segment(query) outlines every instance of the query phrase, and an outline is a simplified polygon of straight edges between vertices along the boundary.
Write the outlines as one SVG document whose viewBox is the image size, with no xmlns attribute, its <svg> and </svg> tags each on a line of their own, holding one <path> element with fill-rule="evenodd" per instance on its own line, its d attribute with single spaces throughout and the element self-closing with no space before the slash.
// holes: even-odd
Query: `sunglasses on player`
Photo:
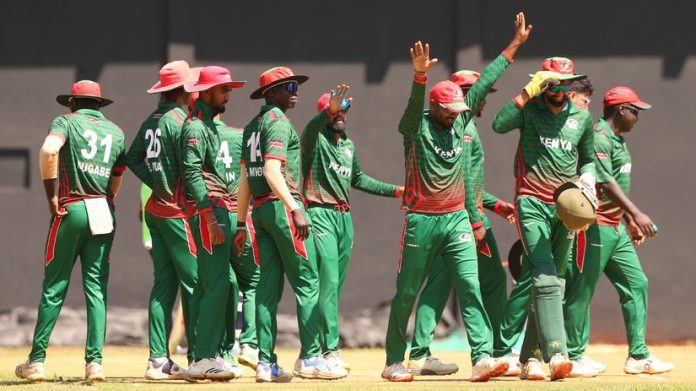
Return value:
<svg viewBox="0 0 696 391">
<path fill-rule="evenodd" d="M 634 116 L 637 116 L 639 114 L 639 110 L 632 106 L 626 105 L 622 105 L 621 108 L 629 110 Z"/>
<path fill-rule="evenodd" d="M 567 85 L 563 85 L 559 84 L 560 85 L 550 85 L 548 88 L 549 91 L 555 93 L 560 92 L 558 91 L 568 92 L 570 88 L 570 85 L 566 84 Z"/>
<path fill-rule="evenodd" d="M 292 82 L 285 83 L 280 85 L 279 87 L 281 87 L 290 93 L 297 93 L 298 91 L 298 83 L 294 81 L 290 81 Z"/>
</svg>

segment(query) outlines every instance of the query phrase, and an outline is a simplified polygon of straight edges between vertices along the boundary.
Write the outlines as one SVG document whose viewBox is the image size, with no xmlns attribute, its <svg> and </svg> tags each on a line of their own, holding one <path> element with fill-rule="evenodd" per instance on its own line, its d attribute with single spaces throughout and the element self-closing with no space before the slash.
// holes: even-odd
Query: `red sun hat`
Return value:
<svg viewBox="0 0 696 391">
<path fill-rule="evenodd" d="M 605 108 L 625 103 L 628 103 L 641 110 L 646 110 L 651 109 L 652 105 L 640 99 L 634 90 L 625 86 L 617 86 L 612 88 L 605 94 L 603 104 Z"/>
<path fill-rule="evenodd" d="M 470 109 L 464 100 L 464 96 L 459 85 L 451 81 L 447 80 L 448 81 L 442 81 L 436 84 L 429 92 L 429 97 L 431 101 L 441 105 L 453 112 L 461 112 L 470 110 Z"/>
<path fill-rule="evenodd" d="M 164 65 L 159 72 L 159 81 L 149 89 L 146 92 L 151 94 L 168 91 L 175 89 L 184 85 L 184 83 L 192 82 L 197 80 L 201 68 L 190 68 L 188 62 L 181 60 L 177 60 Z"/>
<path fill-rule="evenodd" d="M 456 72 L 451 75 L 450 80 L 458 85 L 462 88 L 469 88 L 478 81 L 480 77 L 480 73 L 472 70 L 461 70 Z M 495 92 L 498 90 L 492 87 L 488 92 Z"/>
<path fill-rule="evenodd" d="M 300 75 L 295 75 L 291 69 L 287 67 L 276 67 L 269 69 L 262 73 L 259 79 L 259 88 L 253 92 L 250 96 L 251 99 L 258 99 L 262 98 L 266 91 L 278 85 L 293 81 L 297 82 L 299 84 L 306 82 L 309 78 L 308 76 Z"/>
<path fill-rule="evenodd" d="M 114 102 L 112 100 L 103 98 L 101 95 L 100 85 L 94 81 L 88 80 L 83 80 L 76 82 L 72 85 L 70 94 L 64 95 L 58 95 L 55 100 L 60 104 L 67 107 L 69 106 L 70 102 L 73 98 L 88 98 L 96 100 L 100 102 L 100 107 L 104 107 Z"/>
<path fill-rule="evenodd" d="M 317 112 L 321 112 L 326 109 L 328 108 L 330 99 L 330 93 L 326 93 L 322 94 L 319 98 L 317 102 Z"/>
<path fill-rule="evenodd" d="M 242 81 L 232 80 L 232 78 L 229 70 L 223 67 L 215 66 L 208 66 L 200 69 L 200 73 L 198 77 L 197 81 L 189 82 L 184 83 L 184 89 L 188 92 L 199 92 L 204 91 L 219 85 L 225 85 L 231 88 L 242 88 L 246 83 L 246 81 Z"/>
<path fill-rule="evenodd" d="M 542 70 L 555 72 L 560 74 L 560 80 L 569 80 L 585 78 L 588 76 L 581 74 L 574 74 L 574 65 L 573 61 L 568 58 L 562 57 L 552 57 L 544 60 L 542 64 Z M 529 77 L 534 77 L 534 74 L 530 74 Z"/>
</svg>

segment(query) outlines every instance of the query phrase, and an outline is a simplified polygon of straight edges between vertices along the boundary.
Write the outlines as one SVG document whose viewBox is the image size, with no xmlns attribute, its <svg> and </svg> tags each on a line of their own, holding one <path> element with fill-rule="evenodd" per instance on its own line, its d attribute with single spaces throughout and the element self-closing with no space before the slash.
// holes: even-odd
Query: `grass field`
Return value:
<svg viewBox="0 0 696 391">
<path fill-rule="evenodd" d="M 286 384 L 255 384 L 252 370 L 246 369 L 245 377 L 226 383 L 209 383 L 192 385 L 182 381 L 150 382 L 143 379 L 148 349 L 127 347 L 106 347 L 104 354 L 104 368 L 109 381 L 105 383 L 91 384 L 84 381 L 83 349 L 76 347 L 49 347 L 46 368 L 50 380 L 46 383 L 30 384 L 14 376 L 14 366 L 25 359 L 30 348 L 0 348 L 0 389 L 35 390 L 99 389 L 108 390 L 182 390 L 195 388 L 201 390 L 229 388 L 263 390 L 269 389 L 282 390 L 387 390 L 407 389 L 412 390 L 427 389 L 434 390 L 472 388 L 495 389 L 537 389 L 654 390 L 679 390 L 696 389 L 696 346 L 652 346 L 652 352 L 664 360 L 673 361 L 677 367 L 674 372 L 662 375 L 625 375 L 622 369 L 627 347 L 620 345 L 592 345 L 587 354 L 593 358 L 605 361 L 608 366 L 607 372 L 599 377 L 590 379 L 569 379 L 557 382 L 523 382 L 515 378 L 505 378 L 495 379 L 487 383 L 477 384 L 466 382 L 471 370 L 468 352 L 439 354 L 442 359 L 459 363 L 460 371 L 455 375 L 444 377 L 417 377 L 413 383 L 395 384 L 386 382 L 379 377 L 383 365 L 384 351 L 375 349 L 346 350 L 342 352 L 343 358 L 354 366 L 349 377 L 336 381 L 312 381 L 296 379 Z M 295 350 L 279 350 L 280 364 L 291 371 L 297 353 Z M 185 363 L 185 357 L 178 356 L 174 359 L 179 363 Z"/>
</svg>

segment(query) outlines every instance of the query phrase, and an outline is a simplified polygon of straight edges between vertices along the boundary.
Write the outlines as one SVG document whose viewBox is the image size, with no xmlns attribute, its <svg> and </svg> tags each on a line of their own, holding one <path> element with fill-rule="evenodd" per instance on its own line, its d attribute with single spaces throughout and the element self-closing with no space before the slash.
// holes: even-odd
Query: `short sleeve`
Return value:
<svg viewBox="0 0 696 391">
<path fill-rule="evenodd" d="M 287 158 L 287 154 L 288 146 L 292 129 L 291 129 L 290 124 L 287 119 L 276 119 L 265 132 L 265 136 L 263 139 L 264 160 L 270 158 L 285 161 Z"/>
<path fill-rule="evenodd" d="M 597 181 L 600 183 L 615 181 L 613 174 L 612 155 L 612 150 L 611 141 L 605 136 L 600 133 L 596 133 L 595 138 L 594 153 L 595 167 L 597 174 Z"/>
<path fill-rule="evenodd" d="M 66 141 L 68 138 L 68 122 L 65 116 L 59 116 L 54 119 L 49 127 L 48 132 L 51 133 L 56 133 L 61 135 Z"/>
</svg>

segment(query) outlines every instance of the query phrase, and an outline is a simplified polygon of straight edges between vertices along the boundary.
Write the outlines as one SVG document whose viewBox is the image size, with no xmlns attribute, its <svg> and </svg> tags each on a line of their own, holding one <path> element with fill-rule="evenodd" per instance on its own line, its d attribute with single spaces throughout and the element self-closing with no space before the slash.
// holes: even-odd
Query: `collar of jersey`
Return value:
<svg viewBox="0 0 696 391">
<path fill-rule="evenodd" d="M 325 126 L 322 132 L 323 132 L 324 136 L 333 143 L 333 139 L 334 140 L 333 136 L 334 130 L 330 127 L 330 123 L 329 125 Z M 340 137 L 342 140 L 346 140 L 347 136 L 346 132 L 340 132 Z"/>
<path fill-rule="evenodd" d="M 160 102 L 158 105 L 158 109 L 159 109 L 164 112 L 167 112 L 173 109 L 180 108 L 182 108 L 175 102 Z"/>
<path fill-rule="evenodd" d="M 95 117 L 102 119 L 105 119 L 103 113 L 98 110 L 88 109 L 80 109 L 75 112 Z"/>
<path fill-rule="evenodd" d="M 619 135 L 615 135 L 611 128 L 608 124 L 604 119 L 600 117 L 597 121 L 597 127 L 606 131 L 607 134 L 610 138 L 611 139 L 621 143 L 625 142 L 623 136 Z"/>
<path fill-rule="evenodd" d="M 284 115 L 284 114 L 280 108 L 276 105 L 272 104 L 266 104 L 261 107 L 261 114 L 265 114 L 264 113 L 273 109 L 276 108 L 281 111 L 282 114 Z"/>
<path fill-rule="evenodd" d="M 212 121 L 214 116 L 216 114 L 214 109 L 202 100 L 198 99 L 195 104 L 194 111 L 193 109 L 194 117 L 200 111 L 202 111 L 203 115 L 202 116 L 202 120 L 208 120 Z"/>
</svg>

